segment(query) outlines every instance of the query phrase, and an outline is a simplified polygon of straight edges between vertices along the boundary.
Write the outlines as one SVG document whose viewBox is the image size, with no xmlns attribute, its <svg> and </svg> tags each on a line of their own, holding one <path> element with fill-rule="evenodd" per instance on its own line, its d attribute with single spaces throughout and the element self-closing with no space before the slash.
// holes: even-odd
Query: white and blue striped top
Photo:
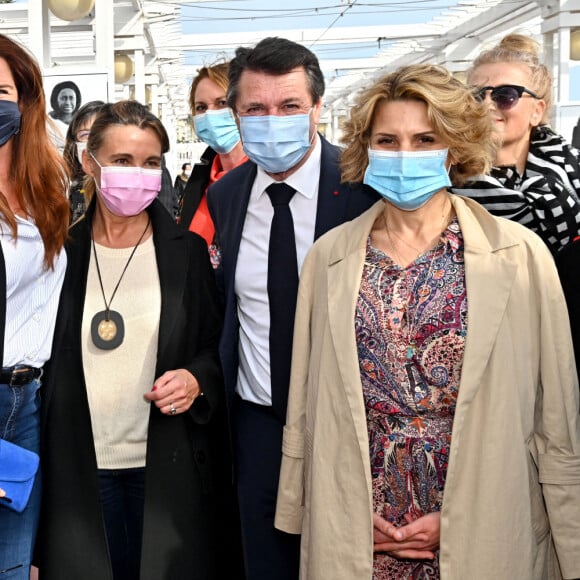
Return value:
<svg viewBox="0 0 580 580">
<path fill-rule="evenodd" d="M 7 224 L 0 220 L 0 240 L 6 268 L 6 319 L 4 349 L 2 366 L 7 367 L 19 364 L 40 367 L 50 358 L 59 298 L 66 267 L 66 254 L 64 250 L 55 258 L 54 269 L 44 269 L 44 245 L 39 231 L 34 223 L 17 216 L 17 239 L 12 238 L 11 232 Z"/>
</svg>

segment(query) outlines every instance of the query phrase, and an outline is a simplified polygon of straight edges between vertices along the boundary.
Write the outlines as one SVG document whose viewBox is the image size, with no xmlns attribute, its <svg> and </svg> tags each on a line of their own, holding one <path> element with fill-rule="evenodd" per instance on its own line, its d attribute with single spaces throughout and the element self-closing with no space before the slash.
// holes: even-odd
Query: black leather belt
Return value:
<svg viewBox="0 0 580 580">
<path fill-rule="evenodd" d="M 0 384 L 5 384 L 14 387 L 24 386 L 40 376 L 42 372 L 42 369 L 23 365 L 16 365 L 12 367 L 3 367 L 0 373 Z"/>
</svg>

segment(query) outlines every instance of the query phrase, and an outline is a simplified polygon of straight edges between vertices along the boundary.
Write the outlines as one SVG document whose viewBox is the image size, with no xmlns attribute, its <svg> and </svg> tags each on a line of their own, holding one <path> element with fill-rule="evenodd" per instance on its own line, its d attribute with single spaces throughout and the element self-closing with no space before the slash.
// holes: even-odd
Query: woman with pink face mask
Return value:
<svg viewBox="0 0 580 580">
<path fill-rule="evenodd" d="M 499 147 L 490 174 L 465 186 L 463 193 L 482 203 L 491 213 L 520 222 L 538 234 L 554 254 L 571 242 L 580 232 L 580 168 L 579 153 L 549 127 L 549 120 L 552 104 L 551 86 L 552 79 L 547 67 L 540 62 L 538 45 L 532 38 L 518 34 L 510 34 L 502 39 L 498 45 L 480 54 L 475 60 L 468 74 L 468 81 L 474 88 L 477 97 L 488 104 L 496 131 Z"/>
<path fill-rule="evenodd" d="M 72 226 L 67 250 L 69 259 L 64 283 L 43 411 L 43 445 L 44 499 L 38 545 L 38 559 L 43 578 L 112 580 L 187 578 L 194 569 L 200 578 L 217 578 L 215 552 L 217 542 L 213 532 L 215 493 L 212 484 L 208 429 L 221 396 L 222 380 L 217 350 L 220 326 L 213 275 L 205 243 L 199 236 L 178 228 L 156 197 L 161 185 L 161 158 L 170 146 L 163 124 L 135 100 L 103 105 L 95 118 L 82 159 L 84 172 L 91 177 L 86 189 L 90 202 L 85 217 Z"/>
</svg>

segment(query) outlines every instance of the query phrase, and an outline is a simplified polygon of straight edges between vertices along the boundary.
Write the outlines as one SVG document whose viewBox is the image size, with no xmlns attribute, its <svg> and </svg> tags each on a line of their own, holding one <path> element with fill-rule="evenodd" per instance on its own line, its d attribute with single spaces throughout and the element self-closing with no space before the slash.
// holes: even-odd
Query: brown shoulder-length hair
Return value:
<svg viewBox="0 0 580 580">
<path fill-rule="evenodd" d="M 95 157 L 105 141 L 107 130 L 114 126 L 128 126 L 133 125 L 143 130 L 150 129 L 155 133 L 159 140 L 162 155 L 168 152 L 170 147 L 169 137 L 161 121 L 144 105 L 134 100 L 125 100 L 114 103 L 107 103 L 100 108 L 95 117 L 87 143 L 87 152 Z M 87 175 L 84 181 L 85 197 L 88 203 L 95 193 L 96 188 L 94 178 Z"/>
<path fill-rule="evenodd" d="M 0 33 L 0 57 L 5 60 L 12 74 L 18 93 L 18 104 L 21 114 L 21 124 L 19 132 L 12 137 L 12 161 L 10 169 L 10 178 L 13 182 L 15 195 L 19 204 L 34 220 L 43 240 L 45 252 L 44 262 L 47 269 L 53 266 L 55 257 L 61 250 L 67 237 L 69 217 L 69 205 L 66 195 L 68 183 L 68 176 L 65 163 L 48 134 L 45 98 L 40 70 L 36 61 L 21 45 Z M 0 191 L 0 210 L 9 226 L 13 236 L 17 237 L 17 228 L 15 216 L 4 194 Z"/>
<path fill-rule="evenodd" d="M 412 100 L 426 103 L 429 120 L 434 130 L 447 146 L 453 164 L 450 171 L 450 178 L 453 185 L 460 186 L 473 176 L 486 173 L 491 166 L 495 151 L 492 122 L 486 107 L 475 99 L 472 92 L 442 66 L 423 64 L 406 66 L 377 80 L 373 85 L 359 94 L 347 120 L 344 125 L 342 141 L 346 146 L 341 159 L 342 182 L 362 182 L 368 163 L 368 149 L 376 110 L 380 104 L 397 100 Z"/>
</svg>

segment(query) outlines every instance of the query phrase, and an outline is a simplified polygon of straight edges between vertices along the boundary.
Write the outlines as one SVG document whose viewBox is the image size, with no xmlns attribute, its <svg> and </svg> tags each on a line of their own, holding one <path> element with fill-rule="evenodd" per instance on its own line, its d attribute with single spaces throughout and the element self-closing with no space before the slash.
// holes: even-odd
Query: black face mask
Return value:
<svg viewBox="0 0 580 580">
<path fill-rule="evenodd" d="M 4 145 L 9 139 L 20 130 L 21 116 L 17 103 L 12 101 L 0 100 L 0 147 Z"/>
</svg>

